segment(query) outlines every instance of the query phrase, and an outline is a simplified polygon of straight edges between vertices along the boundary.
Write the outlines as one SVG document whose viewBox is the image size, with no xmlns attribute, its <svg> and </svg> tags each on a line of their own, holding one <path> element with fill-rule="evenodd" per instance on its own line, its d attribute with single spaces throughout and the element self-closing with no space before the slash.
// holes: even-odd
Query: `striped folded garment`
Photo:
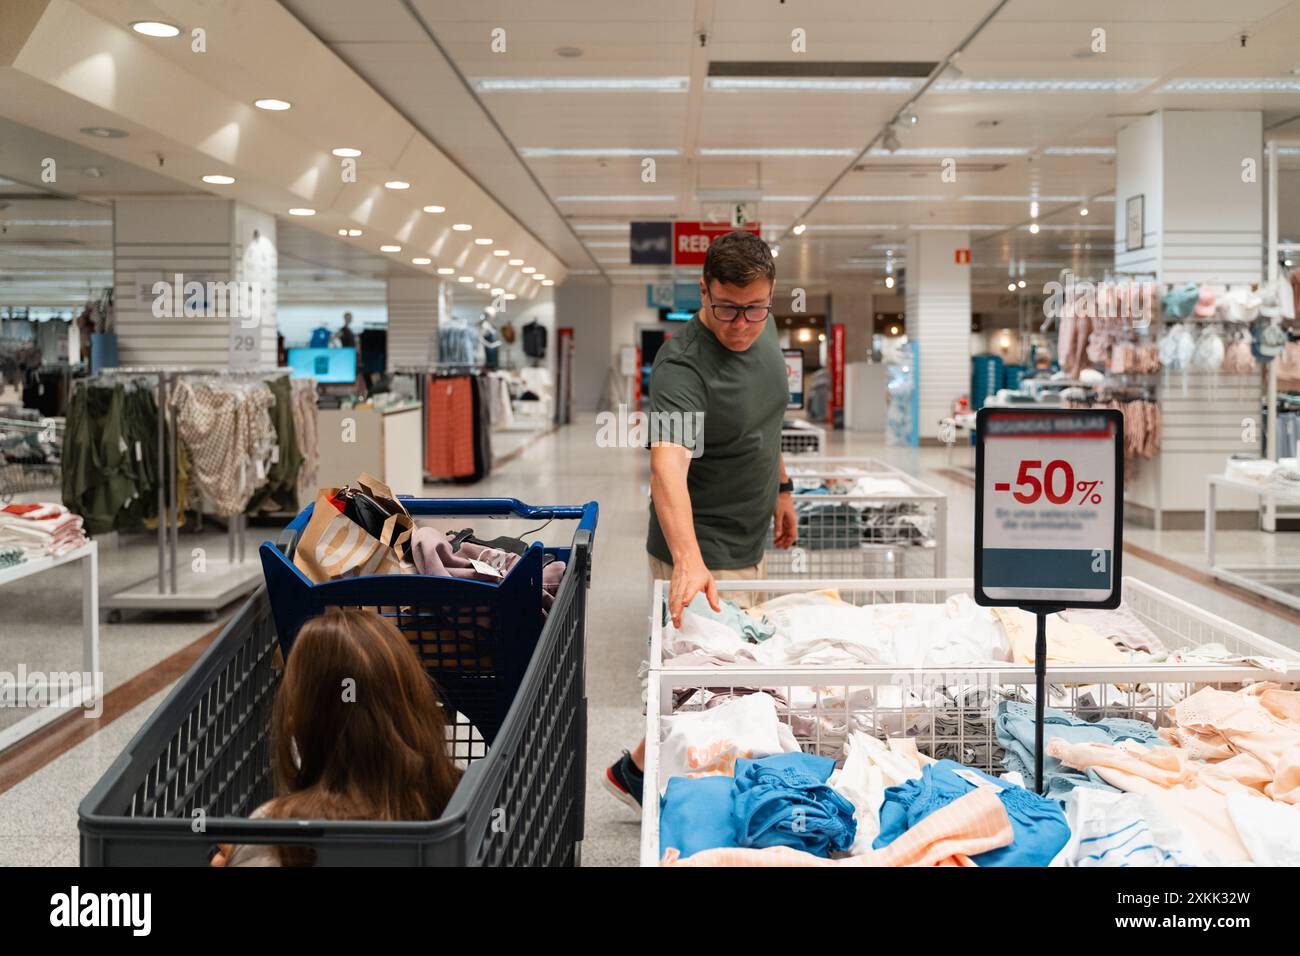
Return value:
<svg viewBox="0 0 1300 956">
<path fill-rule="evenodd" d="M 64 555 L 84 544 L 86 540 L 81 516 L 71 513 L 61 505 L 50 503 L 10 504 L 0 510 L 0 546 L 14 546 L 21 549 L 27 558 Z"/>
</svg>

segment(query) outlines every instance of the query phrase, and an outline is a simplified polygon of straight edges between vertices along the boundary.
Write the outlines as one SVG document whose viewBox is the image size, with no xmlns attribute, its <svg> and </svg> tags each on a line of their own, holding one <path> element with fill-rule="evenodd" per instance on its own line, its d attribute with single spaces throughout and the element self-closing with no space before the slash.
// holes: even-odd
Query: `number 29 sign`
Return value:
<svg viewBox="0 0 1300 956">
<path fill-rule="evenodd" d="M 978 411 L 975 560 L 975 598 L 980 605 L 990 605 L 1116 608 L 1120 602 L 1123 502 L 1123 416 L 1113 409 L 984 409 Z"/>
</svg>

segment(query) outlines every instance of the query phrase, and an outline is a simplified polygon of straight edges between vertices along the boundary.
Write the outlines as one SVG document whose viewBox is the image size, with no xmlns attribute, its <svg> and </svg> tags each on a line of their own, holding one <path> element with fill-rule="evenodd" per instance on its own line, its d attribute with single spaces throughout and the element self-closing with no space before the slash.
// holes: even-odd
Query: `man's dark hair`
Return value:
<svg viewBox="0 0 1300 956">
<path fill-rule="evenodd" d="M 765 278 L 774 282 L 775 264 L 768 244 L 756 234 L 743 231 L 733 231 L 714 240 L 708 247 L 703 268 L 703 277 L 706 287 L 715 280 L 728 285 L 745 286 L 759 279 Z"/>
</svg>

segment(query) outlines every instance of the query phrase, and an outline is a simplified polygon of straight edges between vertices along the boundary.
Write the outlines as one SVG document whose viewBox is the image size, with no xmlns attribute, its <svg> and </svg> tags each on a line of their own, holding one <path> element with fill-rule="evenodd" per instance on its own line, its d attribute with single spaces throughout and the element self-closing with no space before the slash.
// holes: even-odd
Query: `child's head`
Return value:
<svg viewBox="0 0 1300 956">
<path fill-rule="evenodd" d="M 275 802 L 274 817 L 389 820 L 426 820 L 441 815 L 460 777 L 447 752 L 445 719 L 433 685 L 405 636 L 388 620 L 371 611 L 333 608 L 303 624 L 293 645 L 275 701 L 274 730 L 279 797 Z"/>
</svg>

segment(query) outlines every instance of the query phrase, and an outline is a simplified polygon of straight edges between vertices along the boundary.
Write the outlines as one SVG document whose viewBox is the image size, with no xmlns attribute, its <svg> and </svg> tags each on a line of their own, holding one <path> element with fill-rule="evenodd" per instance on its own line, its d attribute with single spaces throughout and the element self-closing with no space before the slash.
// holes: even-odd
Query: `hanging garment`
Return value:
<svg viewBox="0 0 1300 956">
<path fill-rule="evenodd" d="M 298 508 L 298 473 L 304 462 L 296 431 L 295 403 L 294 392 L 288 376 L 283 376 L 266 383 L 274 399 L 271 417 L 276 436 L 276 451 L 272 458 L 265 484 L 254 493 L 246 507 L 249 512 L 296 512 Z"/>
<path fill-rule="evenodd" d="M 534 358 L 542 358 L 546 355 L 548 335 L 546 328 L 535 320 L 525 324 L 522 331 L 523 349 L 525 355 Z"/>
<path fill-rule="evenodd" d="M 431 478 L 460 478 L 475 475 L 476 463 L 474 424 L 475 391 L 472 378 L 463 376 L 446 378 L 430 377 L 426 391 L 426 417 L 427 425 L 425 470 Z"/>
<path fill-rule="evenodd" d="M 295 510 L 300 511 L 313 501 L 317 489 L 319 460 L 318 413 L 315 381 L 311 379 L 291 379 L 293 402 L 293 421 L 298 450 L 301 461 L 297 477 Z"/>
<path fill-rule="evenodd" d="M 190 381 L 183 378 L 175 383 L 172 398 L 178 436 L 185 442 L 192 466 L 190 476 L 194 487 L 217 515 L 225 517 L 242 513 L 256 489 L 266 480 L 271 453 L 276 447 L 276 431 L 269 412 L 276 401 L 269 388 L 260 383 L 238 385 Z"/>
</svg>

